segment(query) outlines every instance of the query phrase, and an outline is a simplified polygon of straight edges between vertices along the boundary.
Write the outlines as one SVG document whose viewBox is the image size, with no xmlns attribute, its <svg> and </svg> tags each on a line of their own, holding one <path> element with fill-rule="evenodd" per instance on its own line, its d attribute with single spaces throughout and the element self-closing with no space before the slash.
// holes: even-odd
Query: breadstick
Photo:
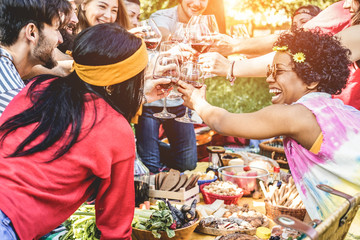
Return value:
<svg viewBox="0 0 360 240">
<path fill-rule="evenodd" d="M 266 191 L 263 181 L 259 181 L 259 183 L 265 198 L 269 198 L 268 192 Z"/>
<path fill-rule="evenodd" d="M 301 200 L 299 196 L 297 196 L 289 207 L 292 208 L 294 208 L 299 204 Z"/>
<path fill-rule="evenodd" d="M 276 203 L 277 204 L 279 200 L 278 197 L 278 192 L 277 194 L 278 190 L 276 187 L 273 194 L 274 195 L 274 199 Z"/>
<path fill-rule="evenodd" d="M 300 208 L 300 207 L 302 203 L 301 201 L 293 208 Z"/>
<path fill-rule="evenodd" d="M 280 199 L 284 196 L 285 192 L 286 186 L 285 184 L 282 184 L 280 188 L 279 195 L 279 199 Z"/>
<path fill-rule="evenodd" d="M 289 184 L 294 185 L 295 185 L 293 178 L 294 177 L 290 177 L 289 180 Z"/>
<path fill-rule="evenodd" d="M 279 205 L 283 205 L 285 202 L 289 197 L 294 189 L 296 189 L 295 186 L 292 186 L 290 189 L 279 202 Z"/>
</svg>

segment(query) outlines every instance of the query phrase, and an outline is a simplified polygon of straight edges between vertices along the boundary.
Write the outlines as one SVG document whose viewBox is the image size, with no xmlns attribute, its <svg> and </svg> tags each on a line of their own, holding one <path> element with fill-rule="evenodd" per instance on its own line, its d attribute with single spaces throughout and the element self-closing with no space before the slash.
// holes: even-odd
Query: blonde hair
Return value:
<svg viewBox="0 0 360 240">
<path fill-rule="evenodd" d="M 129 21 L 125 5 L 123 1 L 122 0 L 118 0 L 118 10 L 117 17 L 115 21 L 117 24 L 126 29 L 129 29 L 130 27 L 130 21 Z M 83 8 L 82 9 L 82 4 L 84 4 L 85 5 L 89 3 L 94 0 L 84 0 L 83 3 L 79 5 L 78 10 L 78 17 L 79 21 L 77 27 L 77 33 L 89 27 L 90 27 L 90 25 L 85 15 L 85 12 Z"/>
</svg>

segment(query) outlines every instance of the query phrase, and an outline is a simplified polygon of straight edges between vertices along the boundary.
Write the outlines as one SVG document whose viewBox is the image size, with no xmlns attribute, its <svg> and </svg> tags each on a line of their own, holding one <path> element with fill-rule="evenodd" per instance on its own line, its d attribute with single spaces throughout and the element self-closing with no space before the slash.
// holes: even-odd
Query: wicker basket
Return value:
<svg viewBox="0 0 360 240">
<path fill-rule="evenodd" d="M 273 219 L 278 216 L 283 215 L 287 215 L 292 216 L 302 221 L 304 220 L 306 213 L 306 209 L 304 208 L 290 208 L 282 206 L 274 205 L 273 205 L 266 200 L 265 199 L 265 204 L 266 216 L 267 216 L 272 219 Z"/>
<path fill-rule="evenodd" d="M 201 193 L 202 193 L 205 204 L 211 204 L 217 199 L 224 200 L 224 204 L 230 205 L 231 204 L 237 204 L 238 200 L 243 196 L 244 192 L 242 191 L 239 195 L 231 196 L 226 196 L 222 195 L 214 194 L 207 192 L 203 189 L 204 187 L 210 184 L 211 183 L 205 183 L 200 186 Z"/>
<path fill-rule="evenodd" d="M 289 168 L 285 153 L 282 139 L 276 138 L 277 139 L 273 139 L 266 141 L 259 143 L 260 153 L 261 154 L 277 161 L 281 168 L 289 169 Z"/>
<path fill-rule="evenodd" d="M 278 221 L 282 218 L 288 218 L 288 216 L 281 216 L 275 220 L 276 223 L 281 225 L 287 227 L 306 233 L 309 237 L 301 238 L 307 240 L 313 239 L 322 240 L 340 240 L 345 239 L 349 230 L 350 226 L 356 215 L 359 209 L 360 205 L 360 192 L 354 196 L 347 195 L 340 192 L 327 186 L 323 185 L 318 185 L 318 188 L 330 193 L 346 198 L 349 201 L 345 201 L 341 206 L 322 222 L 317 226 L 313 230 L 307 223 L 292 221 L 291 217 L 289 221 Z"/>
</svg>

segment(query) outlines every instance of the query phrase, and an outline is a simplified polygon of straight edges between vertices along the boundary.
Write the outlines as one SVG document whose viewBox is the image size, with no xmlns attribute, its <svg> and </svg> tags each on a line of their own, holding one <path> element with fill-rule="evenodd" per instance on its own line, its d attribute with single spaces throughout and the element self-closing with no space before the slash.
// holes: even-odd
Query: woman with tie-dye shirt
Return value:
<svg viewBox="0 0 360 240">
<path fill-rule="evenodd" d="M 273 105 L 264 108 L 256 112 L 240 114 L 230 113 L 223 109 L 212 106 L 205 101 L 205 87 L 201 89 L 196 89 L 181 81 L 179 91 L 184 94 L 183 98 L 185 105 L 195 110 L 205 122 L 209 126 L 221 134 L 249 138 L 262 139 L 282 135 L 284 136 L 284 146 L 292 175 L 302 200 L 309 214 L 312 219 L 324 219 L 328 216 L 343 203 L 344 199 L 326 193 L 315 187 L 319 184 L 325 184 L 352 195 L 360 191 L 360 112 L 354 108 L 343 104 L 341 100 L 331 98 L 331 94 L 339 94 L 345 86 L 349 71 L 349 50 L 342 47 L 338 41 L 331 36 L 323 33 L 299 30 L 292 33 L 283 33 L 275 44 L 274 50 L 276 54 L 273 61 L 273 65 L 268 67 L 267 81 L 269 85 Z"/>
</svg>

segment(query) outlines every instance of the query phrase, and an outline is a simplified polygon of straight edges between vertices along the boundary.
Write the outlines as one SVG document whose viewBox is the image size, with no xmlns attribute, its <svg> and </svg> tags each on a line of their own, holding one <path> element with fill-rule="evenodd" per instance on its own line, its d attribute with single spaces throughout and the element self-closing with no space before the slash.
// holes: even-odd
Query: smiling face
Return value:
<svg viewBox="0 0 360 240">
<path fill-rule="evenodd" d="M 348 9 L 350 13 L 352 16 L 357 12 L 359 11 L 359 5 L 360 7 L 359 1 L 355 0 L 345 0 L 344 5 L 343 3 L 343 8 L 346 9 Z"/>
<path fill-rule="evenodd" d="M 137 26 L 139 22 L 140 16 L 140 5 L 137 4 L 132 2 L 126 2 L 125 0 L 125 4 L 127 12 L 130 22 L 131 26 L 129 27 L 133 28 Z"/>
<path fill-rule="evenodd" d="M 103 23 L 112 23 L 116 21 L 118 12 L 119 5 L 118 4 L 118 0 L 93 0 L 82 4 L 82 9 L 84 10 L 86 18 L 90 26 L 92 26 Z"/>
<path fill-rule="evenodd" d="M 205 10 L 208 4 L 208 0 L 182 0 L 181 5 L 182 8 L 184 13 L 189 19 L 193 16 L 202 14 Z"/>
<path fill-rule="evenodd" d="M 76 4 L 74 1 L 69 1 L 72 7 L 72 11 L 73 10 L 68 24 L 65 26 L 64 27 L 68 34 L 74 34 L 74 31 L 78 22 L 79 22 L 77 15 L 77 11 L 78 11 Z"/>
<path fill-rule="evenodd" d="M 52 68 L 57 65 L 57 61 L 55 59 L 54 53 L 54 49 L 60 44 L 64 41 L 63 40 L 59 31 L 59 25 L 60 25 L 58 20 L 54 20 L 52 25 L 44 24 L 44 25 L 43 29 L 39 32 L 39 38 L 37 43 L 32 52 L 32 55 L 37 63 L 42 65 L 46 67 L 47 68 Z"/>
<path fill-rule="evenodd" d="M 269 92 L 275 94 L 271 100 L 273 104 L 290 104 L 297 101 L 299 99 L 304 95 L 312 91 L 317 91 L 315 90 L 309 90 L 308 85 L 304 83 L 302 79 L 292 70 L 293 66 L 293 63 L 289 54 L 282 52 L 277 52 L 275 56 L 273 61 L 273 65 L 276 69 L 276 74 L 275 78 L 273 77 L 274 73 L 269 75 L 266 80 L 269 84 Z"/>
</svg>

